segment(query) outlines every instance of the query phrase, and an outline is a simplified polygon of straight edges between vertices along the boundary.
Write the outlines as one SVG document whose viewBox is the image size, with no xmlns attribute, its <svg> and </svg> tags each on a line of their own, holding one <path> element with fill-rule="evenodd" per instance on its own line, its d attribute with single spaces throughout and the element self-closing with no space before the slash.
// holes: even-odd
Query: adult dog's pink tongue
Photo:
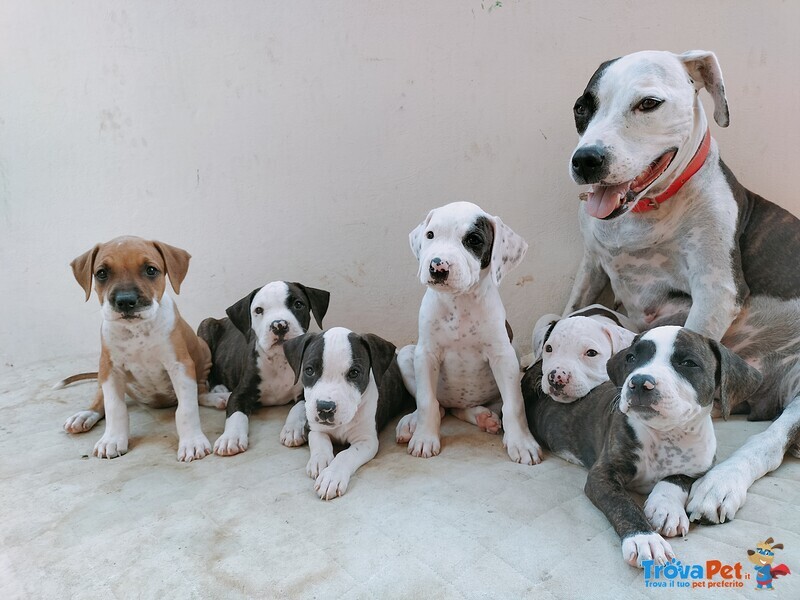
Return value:
<svg viewBox="0 0 800 600">
<path fill-rule="evenodd" d="M 588 214 L 596 218 L 601 219 L 608 217 L 617 207 L 620 201 L 628 191 L 630 187 L 630 181 L 622 184 L 607 186 L 595 185 L 589 193 L 586 208 Z"/>
</svg>

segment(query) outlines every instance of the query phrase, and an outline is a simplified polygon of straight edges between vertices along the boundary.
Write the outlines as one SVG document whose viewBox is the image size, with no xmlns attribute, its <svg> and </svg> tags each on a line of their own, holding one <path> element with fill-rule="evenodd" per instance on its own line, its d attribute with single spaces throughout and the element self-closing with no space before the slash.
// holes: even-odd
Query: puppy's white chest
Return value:
<svg viewBox="0 0 800 600">
<path fill-rule="evenodd" d="M 302 383 L 295 384 L 295 376 L 285 357 L 282 346 L 273 346 L 266 352 L 258 350 L 259 371 L 261 380 L 259 387 L 260 396 L 259 403 L 265 406 L 275 406 L 287 404 L 298 396 L 302 388 Z"/>
</svg>

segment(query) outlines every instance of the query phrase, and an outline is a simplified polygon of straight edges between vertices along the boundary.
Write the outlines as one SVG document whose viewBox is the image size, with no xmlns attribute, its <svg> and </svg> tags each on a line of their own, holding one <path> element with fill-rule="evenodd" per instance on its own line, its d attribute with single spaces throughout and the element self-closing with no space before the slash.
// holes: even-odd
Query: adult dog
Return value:
<svg viewBox="0 0 800 600">
<path fill-rule="evenodd" d="M 678 55 L 667 52 L 640 52 L 602 63 L 573 107 L 580 141 L 571 158 L 570 173 L 576 183 L 593 185 L 584 209 L 579 211 L 585 251 L 565 313 L 594 302 L 609 282 L 617 299 L 640 330 L 666 324 L 678 324 L 722 342 L 762 372 L 764 384 L 737 409 L 750 412 L 750 419 L 778 419 L 765 432 L 754 437 L 694 485 L 688 507 L 691 518 L 722 522 L 735 516 L 753 482 L 780 465 L 786 450 L 798 455 L 797 438 L 800 421 L 800 353 L 800 271 L 795 264 L 800 252 L 800 221 L 786 211 L 744 188 L 721 160 L 716 142 L 711 137 L 698 91 L 706 89 L 714 100 L 714 120 L 723 128 L 730 122 L 722 75 L 714 53 L 693 51 Z"/>
</svg>

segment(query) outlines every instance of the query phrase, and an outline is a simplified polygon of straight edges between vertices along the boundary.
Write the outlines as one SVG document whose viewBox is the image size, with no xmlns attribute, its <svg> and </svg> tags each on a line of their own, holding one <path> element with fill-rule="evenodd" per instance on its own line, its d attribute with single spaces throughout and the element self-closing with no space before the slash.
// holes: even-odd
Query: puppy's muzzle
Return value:
<svg viewBox="0 0 800 600">
<path fill-rule="evenodd" d="M 573 155 L 571 161 L 573 172 L 582 184 L 597 183 L 605 176 L 608 170 L 605 150 L 601 146 L 595 145 L 589 145 L 578 148 Z"/>
<path fill-rule="evenodd" d="M 431 260 L 429 267 L 429 273 L 431 278 L 434 283 L 443 283 L 447 280 L 449 273 L 449 262 L 445 261 L 438 257 L 436 257 Z"/>
<path fill-rule="evenodd" d="M 548 373 L 547 378 L 552 391 L 556 393 L 560 393 L 569 381 L 570 377 L 569 374 L 563 369 L 554 369 Z"/>
<path fill-rule="evenodd" d="M 653 405 L 657 403 L 659 397 L 656 380 L 652 376 L 644 374 L 639 374 L 629 378 L 627 385 L 627 395 L 628 403 L 631 408 L 643 409 L 643 412 L 649 412 L 653 410 Z"/>
<path fill-rule="evenodd" d="M 283 339 L 289 330 L 289 325 L 287 321 L 283 320 L 275 320 L 270 324 L 269 329 L 279 340 L 283 340 Z"/>
<path fill-rule="evenodd" d="M 112 292 L 109 299 L 114 310 L 119 313 L 125 318 L 131 318 L 136 316 L 136 313 L 150 306 L 151 302 L 149 299 L 143 298 L 139 290 L 135 288 L 129 289 L 117 289 Z"/>
<path fill-rule="evenodd" d="M 327 401 L 321 400 L 316 403 L 317 414 L 316 419 L 318 423 L 328 425 L 334 424 L 335 413 L 336 409 L 336 403 L 332 401 Z"/>
</svg>

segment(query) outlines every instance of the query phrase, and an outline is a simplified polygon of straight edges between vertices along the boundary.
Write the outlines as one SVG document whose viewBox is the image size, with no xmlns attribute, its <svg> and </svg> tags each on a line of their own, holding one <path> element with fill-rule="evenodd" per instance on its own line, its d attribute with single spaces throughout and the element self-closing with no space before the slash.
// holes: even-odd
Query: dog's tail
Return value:
<svg viewBox="0 0 800 600">
<path fill-rule="evenodd" d="M 96 380 L 98 377 L 98 372 L 87 372 L 85 373 L 75 374 L 64 379 L 55 384 L 51 389 L 57 390 L 62 389 L 67 386 L 77 382 L 89 380 Z"/>
</svg>

